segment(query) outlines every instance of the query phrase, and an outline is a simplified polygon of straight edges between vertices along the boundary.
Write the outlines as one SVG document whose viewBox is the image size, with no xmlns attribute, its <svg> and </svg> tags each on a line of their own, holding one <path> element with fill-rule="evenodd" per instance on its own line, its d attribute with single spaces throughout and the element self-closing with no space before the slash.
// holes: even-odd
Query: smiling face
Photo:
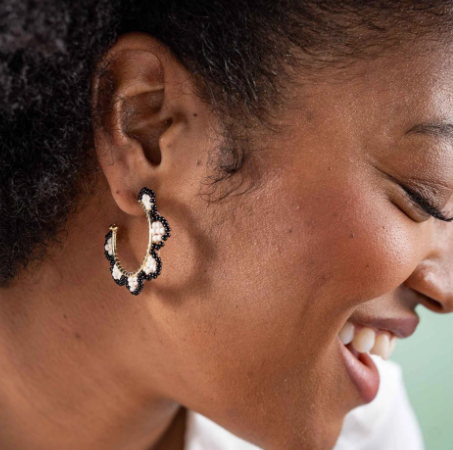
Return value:
<svg viewBox="0 0 453 450">
<path fill-rule="evenodd" d="M 453 58 L 450 9 L 447 1 L 358 2 L 341 0 L 291 2 L 262 0 L 242 6 L 228 0 L 139 2 L 126 15 L 123 2 L 78 2 L 33 8 L 32 14 L 50 21 L 16 20 L 27 9 L 12 1 L 1 54 L 11 63 L 2 65 L 2 182 L 0 200 L 0 322 L 2 441 L 12 448 L 153 448 L 181 405 L 201 413 L 229 430 L 267 450 L 329 450 L 333 446 L 347 412 L 375 397 L 380 379 L 366 350 L 388 357 L 396 340 L 411 335 L 419 321 L 414 308 L 420 304 L 440 313 L 453 311 L 453 224 L 448 221 L 453 209 Z M 234 174 L 231 142 L 246 152 L 243 166 Z M 262 126 L 256 114 L 244 117 L 244 111 L 264 111 L 268 105 L 273 128 Z M 172 228 L 159 259 L 143 259 L 147 243 L 157 249 Z M 146 212 L 158 209 L 160 216 L 149 239 Z M 67 228 L 59 246 L 57 232 L 67 218 Z M 209 183 L 219 170 L 228 176 L 213 185 Z M 219 114 L 219 107 L 232 107 L 236 115 Z M 85 178 L 96 162 L 94 182 Z M 122 264 L 111 267 L 117 250 Z"/>
<path fill-rule="evenodd" d="M 182 214 L 174 225 L 174 242 L 187 233 L 187 247 L 199 257 L 182 254 L 169 242 L 167 278 L 158 291 L 164 300 L 177 292 L 184 300 L 166 309 L 167 322 L 160 324 L 168 361 L 168 392 L 171 397 L 200 412 L 239 435 L 269 449 L 330 449 L 340 430 L 343 417 L 349 410 L 373 398 L 378 383 L 370 361 L 362 357 L 360 362 L 342 349 L 338 334 L 348 320 L 353 322 L 358 330 L 370 326 L 380 335 L 403 337 L 411 333 L 418 322 L 413 308 L 419 303 L 446 311 L 452 308 L 451 283 L 452 225 L 430 217 L 406 192 L 402 185 L 415 191 L 445 212 L 453 190 L 453 140 L 447 135 L 452 126 L 439 126 L 453 121 L 453 64 L 451 48 L 421 42 L 375 60 L 361 63 L 344 75 L 337 72 L 335 82 L 321 80 L 298 88 L 280 119 L 285 131 L 263 140 L 248 162 L 261 177 L 249 191 L 207 204 L 195 194 L 200 172 L 190 153 L 195 151 L 195 138 L 184 141 L 190 159 L 168 171 L 169 198 L 177 198 L 175 203 L 189 206 L 195 227 Z M 200 114 L 193 121 L 196 130 L 204 129 L 206 117 Z M 424 133 L 420 124 L 431 123 Z M 360 376 L 363 362 L 369 367 Z M 172 146 L 182 145 L 176 136 Z"/>
</svg>

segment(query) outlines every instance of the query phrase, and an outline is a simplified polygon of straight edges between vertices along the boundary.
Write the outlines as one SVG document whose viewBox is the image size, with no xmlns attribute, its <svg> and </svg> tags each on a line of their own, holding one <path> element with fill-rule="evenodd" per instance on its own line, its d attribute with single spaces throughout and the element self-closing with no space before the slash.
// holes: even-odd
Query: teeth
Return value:
<svg viewBox="0 0 453 450">
<path fill-rule="evenodd" d="M 390 335 L 387 333 L 382 333 L 376 337 L 376 340 L 374 345 L 370 352 L 372 354 L 380 356 L 384 359 L 388 359 L 390 355 L 390 348 L 391 342 Z"/>
<path fill-rule="evenodd" d="M 353 340 L 355 331 L 354 325 L 350 322 L 346 322 L 339 334 L 339 337 L 342 343 L 345 345 L 349 344 Z"/>
<path fill-rule="evenodd" d="M 356 332 L 355 327 L 351 322 L 346 322 L 338 335 L 342 343 L 345 345 L 352 343 L 353 348 L 360 353 L 365 353 L 369 352 L 372 354 L 377 355 L 386 360 L 391 356 L 396 345 L 396 337 L 390 333 L 384 332 L 377 334 L 374 329 L 365 326 Z"/>
<path fill-rule="evenodd" d="M 360 353 L 365 353 L 370 351 L 374 347 L 376 338 L 376 333 L 372 328 L 364 327 L 356 333 L 353 339 L 352 344 L 355 350 Z"/>
</svg>

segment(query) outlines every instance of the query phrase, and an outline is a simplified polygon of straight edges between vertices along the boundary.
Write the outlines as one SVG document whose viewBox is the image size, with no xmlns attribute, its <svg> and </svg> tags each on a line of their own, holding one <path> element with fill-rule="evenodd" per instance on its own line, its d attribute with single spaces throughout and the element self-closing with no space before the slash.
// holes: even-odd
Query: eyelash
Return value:
<svg viewBox="0 0 453 450">
<path fill-rule="evenodd" d="M 400 183 L 398 183 L 400 186 L 412 200 L 420 206 L 425 212 L 429 214 L 436 219 L 448 222 L 453 222 L 453 217 L 446 217 L 444 213 L 442 212 L 436 207 L 427 199 L 418 193 L 414 191 L 408 187 Z"/>
</svg>

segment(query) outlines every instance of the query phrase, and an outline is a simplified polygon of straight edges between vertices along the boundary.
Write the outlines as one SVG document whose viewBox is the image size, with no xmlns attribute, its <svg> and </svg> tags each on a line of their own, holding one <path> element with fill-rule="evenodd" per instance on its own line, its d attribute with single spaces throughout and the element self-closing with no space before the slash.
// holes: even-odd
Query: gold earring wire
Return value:
<svg viewBox="0 0 453 450">
<path fill-rule="evenodd" d="M 147 263 L 152 245 L 152 236 L 153 238 L 152 229 L 152 221 L 151 217 L 147 212 L 143 203 L 139 201 L 145 212 L 147 218 L 149 229 L 149 235 L 147 248 L 145 256 L 140 266 L 136 271 L 132 272 L 125 270 L 122 266 L 117 253 L 117 235 L 118 227 L 113 224 L 109 228 L 112 232 L 112 249 L 117 266 L 119 270 L 124 276 L 129 277 L 136 277 L 143 269 Z"/>
<path fill-rule="evenodd" d="M 138 197 L 138 201 L 142 207 L 146 215 L 149 228 L 148 244 L 145 256 L 139 268 L 135 271 L 131 272 L 124 269 L 120 262 L 117 252 L 117 236 L 118 228 L 114 223 L 109 227 L 110 231 L 106 236 L 104 245 L 105 255 L 110 263 L 110 270 L 113 278 L 116 283 L 121 286 L 126 285 L 133 295 L 137 295 L 141 293 L 143 288 L 144 280 L 150 280 L 160 275 L 162 267 L 160 256 L 160 249 L 164 246 L 164 242 L 170 237 L 170 228 L 165 218 L 158 213 L 155 201 L 155 195 L 153 191 L 145 187 L 140 190 Z"/>
</svg>

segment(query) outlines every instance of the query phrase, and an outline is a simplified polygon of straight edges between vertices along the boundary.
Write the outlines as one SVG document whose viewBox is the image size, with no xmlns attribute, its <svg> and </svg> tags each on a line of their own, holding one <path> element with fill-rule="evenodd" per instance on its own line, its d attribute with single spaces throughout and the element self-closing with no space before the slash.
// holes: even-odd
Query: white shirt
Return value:
<svg viewBox="0 0 453 450">
<path fill-rule="evenodd" d="M 378 357 L 373 357 L 380 373 L 381 379 L 379 391 L 375 400 L 369 404 L 356 408 L 346 416 L 341 433 L 334 450 L 424 450 L 423 442 L 419 426 L 412 410 L 404 387 L 401 369 L 395 362 L 385 361 Z M 185 439 L 185 450 L 260 450 L 259 448 L 239 438 L 200 414 L 188 410 Z"/>
</svg>

